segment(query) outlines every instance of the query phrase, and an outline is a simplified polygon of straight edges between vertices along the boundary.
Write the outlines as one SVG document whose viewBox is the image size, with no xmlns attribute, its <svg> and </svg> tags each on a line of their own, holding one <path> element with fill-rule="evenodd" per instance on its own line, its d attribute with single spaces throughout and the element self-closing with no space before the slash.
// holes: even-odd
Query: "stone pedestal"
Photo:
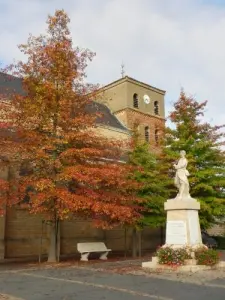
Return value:
<svg viewBox="0 0 225 300">
<path fill-rule="evenodd" d="M 164 204 L 164 208 L 167 213 L 166 234 L 166 241 L 164 247 L 168 246 L 172 248 L 181 248 L 187 246 L 193 248 L 198 247 L 202 245 L 202 240 L 198 213 L 200 209 L 200 203 L 196 200 L 190 197 L 182 199 L 173 199 L 167 200 Z M 171 268 L 165 265 L 159 265 L 157 257 L 153 257 L 151 262 L 143 262 L 142 265 L 143 268 L 147 268 L 155 270 L 160 269 L 164 269 L 166 270 Z M 180 271 L 194 271 L 207 268 L 211 268 L 206 266 L 196 266 L 196 261 L 194 259 L 186 261 L 187 265 L 179 267 Z"/>
<path fill-rule="evenodd" d="M 195 247 L 202 244 L 202 240 L 198 213 L 200 209 L 200 203 L 191 197 L 187 199 L 178 200 L 174 199 L 168 200 L 164 203 L 164 207 L 167 212 L 166 237 L 165 246 L 175 247 L 175 248 L 187 246 Z"/>
</svg>

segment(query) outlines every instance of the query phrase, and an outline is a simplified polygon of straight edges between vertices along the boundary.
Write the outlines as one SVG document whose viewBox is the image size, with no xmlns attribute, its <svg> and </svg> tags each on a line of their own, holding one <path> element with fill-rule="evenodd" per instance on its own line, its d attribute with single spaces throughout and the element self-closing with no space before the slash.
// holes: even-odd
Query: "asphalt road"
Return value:
<svg viewBox="0 0 225 300">
<path fill-rule="evenodd" d="M 225 279 L 216 279 L 202 283 L 185 283 L 177 281 L 155 278 L 151 278 L 143 276 L 127 275 L 122 275 L 96 271 L 95 269 L 90 270 L 79 268 L 68 267 L 64 268 L 30 269 L 0 270 L 0 299 L 41 300 L 118 300 L 142 300 L 147 299 L 170 300 L 225 300 Z"/>
</svg>

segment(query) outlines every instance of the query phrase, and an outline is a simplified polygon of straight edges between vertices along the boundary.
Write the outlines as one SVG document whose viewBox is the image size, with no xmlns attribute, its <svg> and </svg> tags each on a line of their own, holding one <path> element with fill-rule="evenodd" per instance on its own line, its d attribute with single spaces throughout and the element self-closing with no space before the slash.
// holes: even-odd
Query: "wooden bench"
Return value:
<svg viewBox="0 0 225 300">
<path fill-rule="evenodd" d="M 111 249 L 107 249 L 106 245 L 102 242 L 90 242 L 86 243 L 78 243 L 77 245 L 77 249 L 80 254 L 81 252 L 81 261 L 88 261 L 88 257 L 90 253 L 101 253 L 100 258 L 100 259 L 105 260 L 107 260 L 107 256 Z"/>
</svg>

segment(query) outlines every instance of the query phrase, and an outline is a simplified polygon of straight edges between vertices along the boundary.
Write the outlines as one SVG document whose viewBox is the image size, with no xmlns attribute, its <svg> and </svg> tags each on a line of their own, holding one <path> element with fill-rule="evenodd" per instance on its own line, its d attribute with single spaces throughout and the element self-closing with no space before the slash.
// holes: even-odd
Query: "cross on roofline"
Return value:
<svg viewBox="0 0 225 300">
<path fill-rule="evenodd" d="M 122 61 L 121 68 L 121 74 L 122 78 L 125 77 L 125 69 L 124 71 L 125 66 L 123 62 Z"/>
</svg>

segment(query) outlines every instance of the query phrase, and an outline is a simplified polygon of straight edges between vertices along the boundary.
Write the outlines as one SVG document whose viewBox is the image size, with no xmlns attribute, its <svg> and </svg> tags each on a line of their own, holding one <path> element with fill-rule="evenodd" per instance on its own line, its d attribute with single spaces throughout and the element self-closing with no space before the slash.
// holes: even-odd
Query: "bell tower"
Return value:
<svg viewBox="0 0 225 300">
<path fill-rule="evenodd" d="M 99 101 L 105 103 L 119 120 L 129 129 L 133 131 L 136 126 L 142 139 L 154 146 L 158 145 L 159 138 L 163 128 L 165 127 L 165 105 L 164 103 L 165 91 L 136 80 L 130 77 L 126 76 L 105 86 L 99 91 Z"/>
</svg>

